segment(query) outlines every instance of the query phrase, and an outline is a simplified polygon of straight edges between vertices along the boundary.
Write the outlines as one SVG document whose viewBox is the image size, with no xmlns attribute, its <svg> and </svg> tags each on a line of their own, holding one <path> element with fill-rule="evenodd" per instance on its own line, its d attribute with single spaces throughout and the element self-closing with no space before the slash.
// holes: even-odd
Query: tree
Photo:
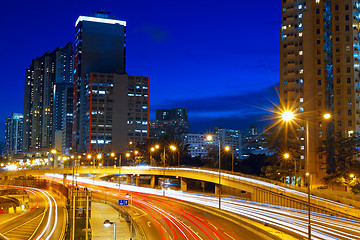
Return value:
<svg viewBox="0 0 360 240">
<path fill-rule="evenodd" d="M 286 125 L 274 126 L 268 129 L 263 135 L 265 140 L 265 144 L 270 154 L 267 157 L 266 164 L 262 167 L 262 171 L 266 177 L 273 179 L 278 180 L 282 179 L 287 176 L 294 176 L 296 177 L 304 175 L 304 161 L 302 161 L 301 156 L 302 154 L 300 150 L 301 144 L 299 137 L 298 129 L 294 126 L 287 124 Z M 285 153 L 289 154 L 289 157 L 284 157 Z"/>
<path fill-rule="evenodd" d="M 359 153 L 359 134 L 352 134 L 350 137 L 343 137 L 336 135 L 332 138 L 328 138 L 327 140 L 323 141 L 318 150 L 320 153 L 325 154 L 329 151 L 333 151 L 334 159 L 327 159 L 327 165 L 331 164 L 331 168 L 328 168 L 327 174 L 324 179 L 327 184 L 341 183 L 347 187 L 354 188 L 355 192 L 358 187 L 359 189 L 358 183 L 354 182 L 352 176 L 350 175 L 356 172 L 359 172 L 360 168 L 360 164 L 356 157 Z"/>
</svg>

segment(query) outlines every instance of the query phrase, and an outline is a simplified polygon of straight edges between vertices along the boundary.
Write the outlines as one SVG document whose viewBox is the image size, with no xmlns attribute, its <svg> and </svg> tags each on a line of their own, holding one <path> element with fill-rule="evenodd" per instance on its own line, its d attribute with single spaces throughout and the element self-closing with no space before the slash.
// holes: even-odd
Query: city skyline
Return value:
<svg viewBox="0 0 360 240">
<path fill-rule="evenodd" d="M 153 80 L 150 87 L 150 120 L 154 120 L 156 109 L 178 107 L 189 109 L 190 131 L 201 131 L 210 130 L 217 125 L 228 128 L 245 128 L 263 118 L 266 112 L 258 109 L 264 105 L 271 106 L 271 101 L 278 101 L 273 86 L 278 84 L 278 32 L 281 22 L 280 2 L 275 5 L 263 1 L 263 8 L 257 12 L 263 17 L 246 21 L 253 15 L 247 10 L 254 7 L 249 3 L 227 2 L 219 6 L 215 1 L 194 3 L 186 2 L 174 2 L 170 4 L 162 1 L 151 4 L 141 0 L 142 4 L 124 3 L 120 8 L 118 3 L 96 3 L 88 0 L 85 7 L 80 3 L 62 5 L 55 11 L 48 5 L 25 5 L 26 11 L 20 10 L 15 18 L 3 30 L 9 33 L 9 38 L 0 40 L 8 47 L 3 51 L 7 60 L 2 63 L 5 74 L 3 82 L 4 86 L 1 96 L 3 102 L 7 100 L 8 104 L 3 105 L 0 125 L 4 126 L 5 117 L 13 112 L 23 112 L 23 91 L 25 70 L 31 63 L 32 59 L 73 40 L 75 22 L 78 16 L 87 15 L 94 9 L 109 11 L 119 19 L 127 22 L 127 70 L 129 74 L 149 75 Z M 9 11 L 0 17 L 9 19 L 13 16 Z M 6 9 L 13 9 L 12 3 L 7 3 Z M 42 24 L 40 28 L 30 27 Z M 270 93 L 271 97 L 264 97 Z"/>
</svg>

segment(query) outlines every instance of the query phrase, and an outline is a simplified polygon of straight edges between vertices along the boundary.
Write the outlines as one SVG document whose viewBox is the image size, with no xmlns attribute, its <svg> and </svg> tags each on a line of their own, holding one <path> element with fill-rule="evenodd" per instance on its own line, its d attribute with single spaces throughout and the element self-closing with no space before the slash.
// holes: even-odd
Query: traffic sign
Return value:
<svg viewBox="0 0 360 240">
<path fill-rule="evenodd" d="M 118 203 L 118 205 L 123 206 L 128 205 L 128 200 L 119 200 Z"/>
</svg>

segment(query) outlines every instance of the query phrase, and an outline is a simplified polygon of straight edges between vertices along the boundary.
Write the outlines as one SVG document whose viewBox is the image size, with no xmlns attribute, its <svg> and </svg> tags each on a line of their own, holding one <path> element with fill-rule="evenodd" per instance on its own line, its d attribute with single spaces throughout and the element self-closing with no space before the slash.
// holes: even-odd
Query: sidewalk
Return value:
<svg viewBox="0 0 360 240">
<path fill-rule="evenodd" d="M 109 220 L 111 222 L 115 222 L 116 235 L 116 239 L 119 240 L 126 239 L 130 239 L 130 231 L 128 223 L 122 218 L 119 218 L 119 213 L 115 209 L 108 205 L 103 203 L 93 202 L 91 204 L 91 218 L 90 222 L 92 230 L 92 240 L 114 240 L 114 224 L 109 227 L 105 227 L 103 223 L 105 220 Z"/>
</svg>

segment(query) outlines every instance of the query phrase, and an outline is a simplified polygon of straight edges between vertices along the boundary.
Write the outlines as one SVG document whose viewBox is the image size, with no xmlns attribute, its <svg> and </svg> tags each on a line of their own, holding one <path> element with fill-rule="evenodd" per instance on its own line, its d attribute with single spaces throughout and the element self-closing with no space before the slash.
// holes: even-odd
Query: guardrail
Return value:
<svg viewBox="0 0 360 240">
<path fill-rule="evenodd" d="M 132 223 L 135 234 L 138 240 L 147 240 L 147 238 L 143 229 L 138 222 L 139 221 L 134 220 L 130 214 L 122 207 L 117 204 L 116 199 L 106 198 L 105 200 L 104 196 L 101 195 L 94 192 L 92 192 L 92 200 L 94 200 L 97 202 L 105 203 L 108 205 L 109 205 L 118 211 L 119 211 L 120 216 L 121 216 L 126 219 L 130 219 L 130 223 L 131 225 Z"/>
<path fill-rule="evenodd" d="M 257 190 L 283 197 L 297 202 L 301 202 L 302 205 L 305 205 L 307 201 L 307 189 L 299 187 L 291 186 L 275 181 L 254 176 L 244 174 L 221 170 L 221 180 L 227 180 L 232 182 L 232 183 L 245 185 Z M 101 172 L 107 174 L 117 174 L 121 171 L 122 174 L 141 174 L 158 175 L 181 176 L 181 173 L 191 173 L 193 179 L 198 179 L 198 180 L 211 177 L 213 183 L 216 183 L 219 176 L 219 171 L 214 169 L 198 168 L 172 167 L 122 167 L 121 169 L 114 167 L 98 167 L 94 168 L 90 166 L 78 168 L 77 173 L 86 172 L 88 171 L 92 173 Z M 353 202 L 352 206 L 343 204 L 313 195 L 315 193 L 320 193 L 314 189 L 311 199 L 311 205 L 314 210 L 317 209 L 322 210 L 319 212 L 325 212 L 338 213 L 341 215 L 351 216 L 355 218 L 360 218 L 360 210 L 353 207 L 354 206 L 360 206 L 360 203 Z M 62 169 L 50 169 L 54 172 L 72 174 L 72 168 L 64 168 Z M 36 170 L 34 171 L 44 172 L 50 168 Z M 183 174 L 188 178 L 190 174 Z M 15 172 L 8 175 L 13 175 L 17 173 Z"/>
</svg>

